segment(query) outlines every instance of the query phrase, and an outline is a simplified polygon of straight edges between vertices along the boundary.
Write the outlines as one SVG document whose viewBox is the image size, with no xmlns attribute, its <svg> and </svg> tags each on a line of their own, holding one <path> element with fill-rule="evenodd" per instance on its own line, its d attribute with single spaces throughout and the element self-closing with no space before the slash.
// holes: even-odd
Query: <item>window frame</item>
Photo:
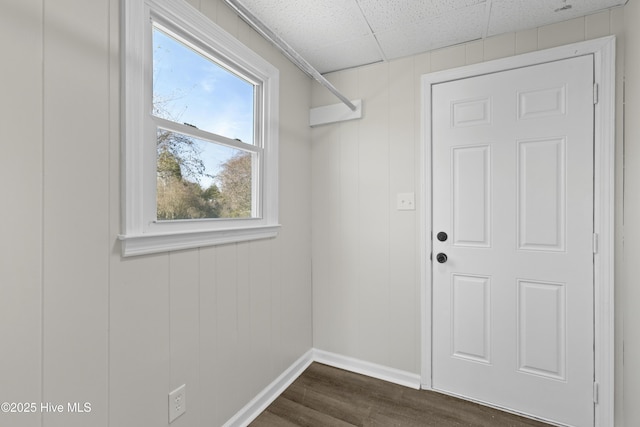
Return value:
<svg viewBox="0 0 640 427">
<path fill-rule="evenodd" d="M 122 75 L 123 120 L 122 145 L 122 232 L 120 236 L 123 257 L 274 237 L 280 226 L 278 222 L 278 134 L 279 70 L 222 29 L 183 0 L 147 0 L 143 2 L 123 0 Z M 156 221 L 156 186 L 157 179 L 156 140 L 158 118 L 153 116 L 151 109 L 153 90 L 152 21 L 186 39 L 247 77 L 256 85 L 255 96 L 254 143 L 257 160 L 253 173 L 254 185 L 253 218 L 229 219 L 225 218 L 165 221 Z M 194 128 L 179 126 L 179 132 L 201 139 L 205 132 Z M 225 140 L 223 144 L 235 145 L 233 140 Z"/>
</svg>

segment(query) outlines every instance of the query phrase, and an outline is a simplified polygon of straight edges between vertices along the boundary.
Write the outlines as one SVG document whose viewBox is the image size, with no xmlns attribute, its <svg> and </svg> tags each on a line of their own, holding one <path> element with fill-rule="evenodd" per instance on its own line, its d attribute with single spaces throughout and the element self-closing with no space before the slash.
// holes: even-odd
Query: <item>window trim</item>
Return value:
<svg viewBox="0 0 640 427">
<path fill-rule="evenodd" d="M 122 64 L 122 123 L 122 233 L 118 237 L 122 244 L 122 256 L 129 256 L 275 237 L 280 226 L 278 222 L 278 143 L 279 103 L 279 70 L 266 61 L 183 0 L 147 0 L 143 2 L 122 0 L 123 11 Z M 188 220 L 151 223 L 147 215 L 151 206 L 155 207 L 156 163 L 156 149 L 150 154 L 149 133 L 155 134 L 155 128 L 151 133 L 147 98 L 152 93 L 151 65 L 152 16 L 191 37 L 211 49 L 217 56 L 249 73 L 260 82 L 263 91 L 256 91 L 260 108 L 256 112 L 259 116 L 255 133 L 262 136 L 253 143 L 262 150 L 257 184 L 261 214 L 260 218 Z"/>
</svg>

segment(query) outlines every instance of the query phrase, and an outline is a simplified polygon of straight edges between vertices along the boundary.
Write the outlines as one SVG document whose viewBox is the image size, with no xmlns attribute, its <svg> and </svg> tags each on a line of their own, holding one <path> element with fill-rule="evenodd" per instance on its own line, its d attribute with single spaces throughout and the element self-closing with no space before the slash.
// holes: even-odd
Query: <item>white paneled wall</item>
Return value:
<svg viewBox="0 0 640 427">
<path fill-rule="evenodd" d="M 414 373 L 420 374 L 420 304 L 419 211 L 397 211 L 396 206 L 397 193 L 414 192 L 420 207 L 420 78 L 423 74 L 614 34 L 623 35 L 624 9 L 619 8 L 549 26 L 496 36 L 389 62 L 328 74 L 328 79 L 349 98 L 363 100 L 363 116 L 361 120 L 322 126 L 312 129 L 313 276 L 314 344 L 316 348 Z M 337 103 L 320 85 L 314 85 L 312 95 L 313 107 Z M 621 223 L 622 201 L 622 168 L 617 168 L 617 222 Z M 625 63 L 621 52 L 618 57 L 618 110 L 622 111 L 622 77 Z M 622 119 L 618 117 L 617 163 L 622 164 Z M 622 402 L 622 369 L 618 369 L 617 399 Z M 621 368 L 622 335 L 615 344 L 618 351 L 617 367 Z M 617 235 L 617 251 L 621 254 L 622 242 L 620 228 Z M 618 404 L 618 415 L 622 414 L 622 403 Z M 616 301 L 622 302 L 619 290 Z M 618 324 L 623 315 L 618 311 Z"/>
<path fill-rule="evenodd" d="M 111 324 L 117 331 L 111 333 L 110 414 L 112 426 L 165 425 L 167 392 L 187 383 L 188 411 L 171 426 L 222 425 L 312 346 L 311 333 L 310 173 L 310 133 L 305 112 L 309 109 L 310 83 L 308 79 L 240 20 L 220 1 L 189 1 L 218 24 L 280 69 L 280 220 L 282 227 L 279 238 L 122 260 L 116 249 L 112 256 L 112 270 L 119 278 L 112 281 Z M 118 392 L 132 389 L 151 411 L 140 413 L 138 402 Z M 130 345 L 138 363 L 128 363 L 130 356 L 125 355 Z M 117 233 L 118 224 L 114 221 L 112 233 Z M 132 313 L 120 316 L 114 313 Z"/>
<path fill-rule="evenodd" d="M 189 410 L 171 426 L 220 426 L 312 346 L 311 312 L 310 137 L 307 114 L 310 103 L 311 81 L 251 30 L 219 0 L 189 2 L 280 69 L 280 206 L 282 230 L 277 239 L 122 259 L 117 238 L 120 228 L 119 0 L 64 0 L 59 2 L 0 0 L 0 47 L 2 51 L 0 121 L 3 136 L 0 170 L 2 205 L 0 215 L 0 402 L 49 402 L 65 405 L 69 402 L 91 402 L 90 414 L 0 414 L 0 425 L 16 427 L 55 426 L 168 426 L 168 392 L 186 382 Z"/>
<path fill-rule="evenodd" d="M 413 64 L 420 63 L 420 59 L 409 58 L 329 75 L 332 82 L 350 98 L 360 97 L 366 100 L 362 120 L 314 128 L 312 132 L 313 145 L 312 164 L 314 284 L 314 345 L 321 349 L 412 372 L 419 372 L 419 326 L 414 320 L 419 317 L 419 300 L 417 250 L 416 211 L 396 211 L 396 193 L 416 192 L 418 119 L 416 112 L 418 98 L 414 83 L 417 75 Z M 314 87 L 314 106 L 335 103 L 331 96 L 319 87 Z"/>
<path fill-rule="evenodd" d="M 42 255 L 43 247 L 42 234 L 43 212 L 42 202 L 43 186 L 43 127 L 42 82 L 43 28 L 44 13 L 41 1 L 27 0 L 20 2 L 0 2 L 0 28 L 12 36 L 0 36 L 0 48 L 3 58 L 0 74 L 1 83 L 0 124 L 2 135 L 0 162 L 1 201 L 0 220 L 0 338 L 2 345 L 0 369 L 0 400 L 4 403 L 9 397 L 6 390 L 11 390 L 12 397 L 17 401 L 42 400 Z M 0 422 L 18 427 L 40 425 L 40 414 L 0 414 Z"/>
<path fill-rule="evenodd" d="M 105 404 L 107 398 L 108 352 L 109 220 L 109 90 L 109 4 L 102 1 L 98 7 L 90 2 L 63 0 L 54 7 L 44 6 L 43 95 L 43 230 L 43 334 L 42 369 L 43 401 L 65 404 L 69 402 L 92 402 L 92 417 L 99 421 L 96 425 L 104 425 L 108 410 Z M 63 418 L 56 414 L 44 414 L 46 426 L 80 426 L 88 424 L 87 414 L 70 414 Z"/>
<path fill-rule="evenodd" d="M 625 196 L 623 226 L 624 228 L 624 251 L 620 251 L 622 260 L 617 261 L 622 264 L 622 271 L 619 275 L 625 285 L 617 299 L 619 309 L 624 317 L 617 325 L 617 339 L 624 339 L 624 369 L 619 369 L 618 378 L 624 397 L 623 402 L 616 402 L 624 414 L 622 420 L 625 426 L 640 425 L 640 349 L 640 288 L 637 283 L 640 272 L 640 211 L 640 125 L 638 119 L 640 115 L 640 30 L 640 5 L 638 1 L 631 1 L 625 8 L 625 66 L 626 70 L 625 99 L 625 130 L 624 186 Z M 623 357 L 619 354 L 618 359 Z"/>
</svg>

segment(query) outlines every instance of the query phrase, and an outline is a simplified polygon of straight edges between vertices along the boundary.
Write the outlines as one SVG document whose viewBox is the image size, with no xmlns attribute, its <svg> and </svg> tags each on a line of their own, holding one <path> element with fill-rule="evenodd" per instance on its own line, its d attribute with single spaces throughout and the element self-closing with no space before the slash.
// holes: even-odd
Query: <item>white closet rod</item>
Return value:
<svg viewBox="0 0 640 427">
<path fill-rule="evenodd" d="M 299 68 L 308 75 L 313 78 L 326 88 L 338 98 L 354 112 L 357 108 L 352 102 L 341 93 L 310 64 L 301 56 L 286 42 L 282 39 L 257 18 L 237 0 L 224 0 L 241 18 L 268 40 L 295 64 Z"/>
</svg>

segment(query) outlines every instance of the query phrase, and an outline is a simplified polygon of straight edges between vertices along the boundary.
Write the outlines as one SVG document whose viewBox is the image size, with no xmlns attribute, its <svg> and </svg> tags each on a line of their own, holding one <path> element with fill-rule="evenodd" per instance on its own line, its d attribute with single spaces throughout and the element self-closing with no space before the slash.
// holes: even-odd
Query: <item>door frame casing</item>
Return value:
<svg viewBox="0 0 640 427">
<path fill-rule="evenodd" d="M 597 89 L 594 117 L 594 229 L 596 235 L 594 261 L 594 364 L 595 373 L 594 400 L 599 400 L 595 406 L 595 426 L 614 426 L 614 276 L 615 138 L 615 35 L 601 38 L 515 56 L 422 75 L 421 80 L 421 139 L 420 170 L 421 196 L 419 200 L 420 224 L 421 312 L 421 381 L 423 389 L 432 389 L 432 265 L 431 261 L 432 233 L 432 141 L 431 106 L 432 86 L 440 83 L 520 68 L 587 55 L 594 55 L 594 78 Z"/>
</svg>

